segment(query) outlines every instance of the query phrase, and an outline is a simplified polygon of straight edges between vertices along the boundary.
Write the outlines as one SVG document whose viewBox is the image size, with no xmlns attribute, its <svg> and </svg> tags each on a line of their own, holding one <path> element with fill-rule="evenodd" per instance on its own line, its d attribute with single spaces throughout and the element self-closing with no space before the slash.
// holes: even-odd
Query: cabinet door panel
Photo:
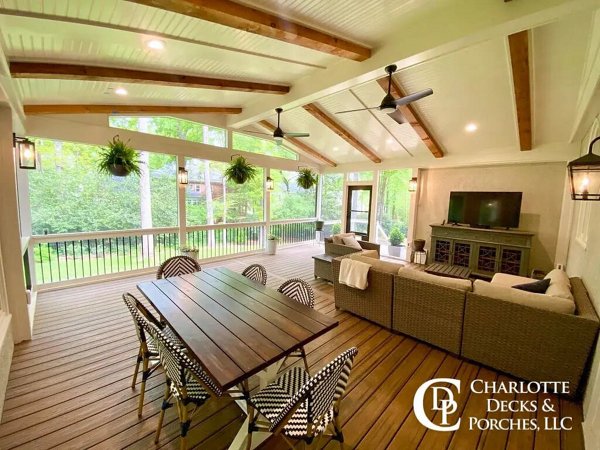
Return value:
<svg viewBox="0 0 600 450">
<path fill-rule="evenodd" d="M 466 267 L 470 267 L 471 258 L 472 254 L 472 244 L 467 242 L 458 241 L 454 241 L 452 248 L 452 264 L 457 266 Z"/>
<path fill-rule="evenodd" d="M 521 249 L 507 247 L 503 247 L 501 250 L 500 268 L 500 272 L 515 275 L 520 275 L 521 271 L 523 252 Z"/>
<path fill-rule="evenodd" d="M 449 240 L 442 240 L 436 239 L 434 242 L 434 262 L 449 264 L 450 260 L 451 250 L 452 246 L 452 242 Z"/>
<path fill-rule="evenodd" d="M 477 250 L 477 259 L 476 264 L 477 272 L 492 274 L 496 272 L 498 267 L 497 260 L 499 256 L 500 252 L 497 246 L 490 245 L 480 244 Z"/>
</svg>

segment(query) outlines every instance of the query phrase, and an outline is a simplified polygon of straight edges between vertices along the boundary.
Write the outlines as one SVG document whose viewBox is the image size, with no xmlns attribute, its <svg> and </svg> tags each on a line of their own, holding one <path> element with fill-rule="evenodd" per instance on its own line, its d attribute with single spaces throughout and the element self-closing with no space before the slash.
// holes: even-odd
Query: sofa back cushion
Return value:
<svg viewBox="0 0 600 450">
<path fill-rule="evenodd" d="M 569 278 L 567 274 L 563 271 L 559 269 L 554 269 L 547 274 L 545 278 L 550 280 L 550 285 L 546 291 L 546 295 L 562 298 L 569 300 L 574 302 L 574 298 L 571 289 L 571 283 Z"/>
<path fill-rule="evenodd" d="M 380 256 L 377 250 L 362 250 L 362 252 L 357 255 L 359 255 L 365 257 L 376 259 L 380 260 Z"/>
<path fill-rule="evenodd" d="M 392 274 L 396 274 L 403 266 L 402 264 L 379 260 L 370 257 L 364 256 L 360 253 L 354 253 L 349 257 L 355 260 L 372 265 L 371 266 L 371 270 L 377 270 L 383 272 Z"/>
<path fill-rule="evenodd" d="M 331 236 L 332 242 L 335 244 L 344 245 L 343 238 L 346 237 L 355 237 L 355 234 L 353 233 L 339 233 L 341 234 L 333 235 Z"/>
<path fill-rule="evenodd" d="M 415 280 L 446 287 L 465 291 L 472 291 L 472 284 L 470 280 L 459 279 L 439 276 L 422 271 L 404 267 L 397 272 L 399 276 Z"/>
<path fill-rule="evenodd" d="M 552 296 L 545 294 L 538 294 L 524 291 L 505 286 L 501 286 L 480 280 L 475 280 L 473 287 L 473 292 L 478 295 L 488 297 L 535 308 L 566 314 L 573 314 L 575 311 L 575 303 L 567 299 Z"/>
</svg>

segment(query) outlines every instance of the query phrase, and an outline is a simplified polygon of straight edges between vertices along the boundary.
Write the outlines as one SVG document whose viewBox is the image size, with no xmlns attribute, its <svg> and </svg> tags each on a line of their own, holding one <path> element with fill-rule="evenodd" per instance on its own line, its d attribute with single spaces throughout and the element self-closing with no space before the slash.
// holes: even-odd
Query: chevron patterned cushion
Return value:
<svg viewBox="0 0 600 450">
<path fill-rule="evenodd" d="M 314 308 L 314 293 L 310 285 L 304 280 L 297 278 L 293 278 L 284 282 L 278 289 L 279 292 L 287 296 L 304 305 Z"/>
<path fill-rule="evenodd" d="M 242 273 L 243 276 L 252 280 L 260 283 L 266 286 L 267 278 L 267 274 L 266 270 L 262 265 L 258 264 L 252 264 L 245 269 Z"/>
<path fill-rule="evenodd" d="M 167 278 L 201 271 L 201 267 L 197 261 L 191 257 L 180 255 L 182 256 L 176 256 L 168 259 L 162 263 L 157 272 L 157 279 Z"/>
</svg>

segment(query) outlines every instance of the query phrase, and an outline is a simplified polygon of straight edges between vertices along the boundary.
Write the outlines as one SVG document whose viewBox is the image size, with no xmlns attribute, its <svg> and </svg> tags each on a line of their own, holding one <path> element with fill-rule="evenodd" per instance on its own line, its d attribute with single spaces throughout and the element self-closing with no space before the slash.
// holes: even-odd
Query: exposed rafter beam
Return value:
<svg viewBox="0 0 600 450">
<path fill-rule="evenodd" d="M 299 148 L 309 157 L 332 167 L 336 167 L 337 164 L 320 153 L 305 143 L 301 139 L 295 138 L 285 138 L 285 140 Z M 275 130 L 276 126 L 265 120 L 259 121 L 259 125 L 271 132 Z"/>
<path fill-rule="evenodd" d="M 10 65 L 10 71 L 13 78 L 54 79 L 64 79 L 149 84 L 195 88 L 213 89 L 252 92 L 278 94 L 284 94 L 290 91 L 289 86 L 234 80 L 154 72 L 108 67 L 81 65 L 12 61 Z"/>
<path fill-rule="evenodd" d="M 24 111 L 26 115 L 61 114 L 142 114 L 150 113 L 153 114 L 189 114 L 208 113 L 237 114 L 241 113 L 242 108 L 232 107 L 214 107 L 210 106 L 206 107 L 172 106 L 138 105 L 133 105 L 71 104 L 33 104 L 31 105 L 24 105 Z"/>
<path fill-rule="evenodd" d="M 444 156 L 444 152 L 438 142 L 434 137 L 430 130 L 425 124 L 413 105 L 409 104 L 398 108 L 403 116 L 412 127 L 435 158 L 441 158 Z M 406 94 L 394 78 L 392 76 L 392 82 L 390 92 L 396 98 L 404 97 Z M 383 90 L 387 93 L 388 83 L 388 76 L 377 80 L 378 83 Z"/>
<path fill-rule="evenodd" d="M 381 163 L 379 156 L 361 142 L 351 133 L 330 117 L 314 103 L 311 103 L 303 106 L 303 108 L 318 120 L 329 128 L 340 137 L 346 141 L 374 163 Z"/>
<path fill-rule="evenodd" d="M 127 0 L 135 3 L 142 4 L 193 17 L 267 37 L 345 58 L 358 61 L 363 61 L 371 56 L 371 50 L 366 47 L 300 24 L 279 16 L 228 0 Z"/>
<path fill-rule="evenodd" d="M 508 36 L 509 47 L 515 98 L 520 147 L 522 151 L 528 150 L 532 150 L 532 127 L 531 104 L 531 96 L 529 66 L 529 52 L 528 31 L 526 30 Z"/>
</svg>

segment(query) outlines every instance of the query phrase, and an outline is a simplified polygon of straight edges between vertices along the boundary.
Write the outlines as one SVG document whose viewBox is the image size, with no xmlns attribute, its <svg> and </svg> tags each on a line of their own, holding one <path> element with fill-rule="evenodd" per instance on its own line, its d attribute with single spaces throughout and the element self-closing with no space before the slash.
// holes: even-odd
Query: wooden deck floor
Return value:
<svg viewBox="0 0 600 450">
<path fill-rule="evenodd" d="M 130 317 L 120 297 L 125 290 L 139 295 L 135 287 L 138 282 L 152 277 L 145 276 L 39 294 L 33 340 L 16 346 L 0 430 L 0 449 L 60 449 L 178 448 L 178 424 L 173 407 L 168 412 L 160 443 L 156 447 L 152 441 L 163 391 L 163 374 L 158 370 L 149 381 L 143 419 L 137 419 L 136 411 L 138 390 L 131 390 L 130 383 L 138 344 Z M 239 272 L 252 261 L 266 265 L 269 276 L 269 285 L 274 287 L 292 276 L 310 280 L 317 294 L 316 309 L 340 319 L 340 326 L 307 347 L 309 363 L 315 371 L 342 351 L 356 345 L 359 351 L 341 413 L 346 449 L 460 449 L 577 450 L 583 448 L 580 405 L 567 400 L 550 397 L 562 416 L 573 416 L 573 431 L 469 431 L 465 419 L 457 432 L 434 432 L 420 425 L 412 410 L 413 397 L 420 384 L 433 377 L 454 377 L 462 380 L 464 387 L 471 379 L 508 380 L 506 376 L 461 359 L 407 337 L 393 333 L 352 315 L 335 309 L 331 284 L 313 280 L 311 255 L 323 252 L 316 245 L 283 250 L 276 256 L 253 256 L 219 263 Z M 232 402 L 218 404 L 208 402 L 193 424 L 189 439 L 197 449 L 226 449 L 244 420 L 240 409 Z M 463 416 L 486 417 L 486 395 L 469 396 L 467 388 L 456 399 Z M 286 448 L 281 441 L 272 438 L 263 445 L 264 450 Z M 511 417 L 511 414 L 488 413 L 487 418 Z M 340 444 L 323 442 L 326 449 L 338 449 Z M 531 417 L 531 413 L 515 413 L 513 419 Z M 498 395 L 502 400 L 513 397 Z M 538 419 L 546 413 L 538 412 Z"/>
</svg>

